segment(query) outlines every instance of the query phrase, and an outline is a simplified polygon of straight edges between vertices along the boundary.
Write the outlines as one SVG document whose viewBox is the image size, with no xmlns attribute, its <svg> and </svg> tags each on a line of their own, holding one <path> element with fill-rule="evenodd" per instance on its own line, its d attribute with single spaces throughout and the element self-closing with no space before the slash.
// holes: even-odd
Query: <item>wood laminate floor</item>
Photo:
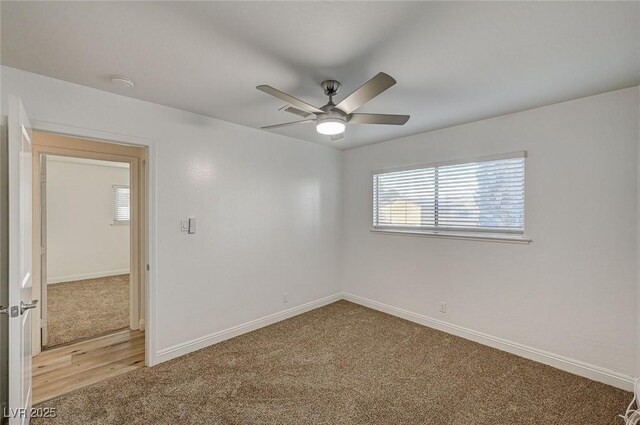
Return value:
<svg viewBox="0 0 640 425">
<path fill-rule="evenodd" d="M 144 366 L 144 352 L 145 346 L 144 331 L 123 330 L 111 334 L 44 351 L 33 359 L 33 404 L 39 403 L 80 388 L 85 387 Z"/>
</svg>

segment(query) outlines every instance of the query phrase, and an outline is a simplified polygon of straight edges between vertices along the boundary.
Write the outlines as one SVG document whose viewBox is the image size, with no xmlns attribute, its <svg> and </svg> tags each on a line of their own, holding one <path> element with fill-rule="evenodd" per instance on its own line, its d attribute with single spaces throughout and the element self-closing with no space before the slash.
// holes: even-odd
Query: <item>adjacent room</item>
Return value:
<svg viewBox="0 0 640 425">
<path fill-rule="evenodd" d="M 46 191 L 46 206 L 41 205 L 46 217 L 46 224 L 43 230 L 46 234 L 46 294 L 42 293 L 42 304 L 47 310 L 42 315 L 45 319 L 42 346 L 48 348 L 105 334 L 129 327 L 129 232 L 130 214 L 129 191 L 129 164 L 80 158 L 46 155 L 46 177 L 44 181 Z"/>
<path fill-rule="evenodd" d="M 0 6 L 0 217 L 0 400 L 7 425 L 158 424 L 547 424 L 640 425 L 640 1 L 548 2 L 227 1 L 73 2 L 1 1 Z"/>
</svg>

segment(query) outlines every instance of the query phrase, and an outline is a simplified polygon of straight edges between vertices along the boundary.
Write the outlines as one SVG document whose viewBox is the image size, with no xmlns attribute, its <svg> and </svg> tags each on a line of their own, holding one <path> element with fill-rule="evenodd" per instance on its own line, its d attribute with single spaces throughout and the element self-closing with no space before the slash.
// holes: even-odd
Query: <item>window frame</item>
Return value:
<svg viewBox="0 0 640 425">
<path fill-rule="evenodd" d="M 112 187 L 112 225 L 130 225 L 131 221 L 131 190 L 130 185 L 123 185 L 113 184 Z M 117 197 L 118 189 L 129 189 L 129 220 L 117 220 Z"/>
<path fill-rule="evenodd" d="M 373 170 L 370 174 L 370 213 L 371 233 L 394 235 L 436 237 L 440 238 L 474 240 L 496 242 L 523 243 L 527 244 L 533 241 L 526 236 L 526 166 L 528 155 L 527 151 L 517 151 L 502 154 L 428 163 L 415 164 L 407 166 Z M 421 229 L 411 226 L 375 226 L 375 188 L 374 179 L 376 175 L 395 172 L 409 171 L 426 168 L 431 168 L 462 164 L 503 160 L 523 157 L 525 161 L 525 170 L 523 218 L 523 231 L 516 230 L 488 228 L 466 229 L 456 230 L 437 227 L 425 227 Z"/>
</svg>

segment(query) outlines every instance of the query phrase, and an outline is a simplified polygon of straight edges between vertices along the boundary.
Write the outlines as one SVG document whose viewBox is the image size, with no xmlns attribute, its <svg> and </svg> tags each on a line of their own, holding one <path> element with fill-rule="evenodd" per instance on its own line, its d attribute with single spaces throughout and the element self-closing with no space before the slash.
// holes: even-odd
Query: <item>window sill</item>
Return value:
<svg viewBox="0 0 640 425">
<path fill-rule="evenodd" d="M 400 236 L 407 236 L 430 237 L 449 239 L 467 240 L 519 244 L 529 244 L 533 241 L 523 236 L 513 235 L 498 235 L 489 233 L 485 234 L 469 233 L 426 231 L 417 231 L 377 229 L 373 228 L 369 230 L 372 233 L 384 234 Z"/>
<path fill-rule="evenodd" d="M 130 225 L 130 221 L 116 221 L 112 222 L 111 226 L 126 226 Z"/>
</svg>

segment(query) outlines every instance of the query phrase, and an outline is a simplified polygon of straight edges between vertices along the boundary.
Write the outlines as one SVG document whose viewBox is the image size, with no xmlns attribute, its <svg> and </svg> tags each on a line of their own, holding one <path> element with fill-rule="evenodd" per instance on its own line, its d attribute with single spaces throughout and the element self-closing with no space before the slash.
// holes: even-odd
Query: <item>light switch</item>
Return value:
<svg viewBox="0 0 640 425">
<path fill-rule="evenodd" d="M 189 220 L 185 219 L 182 219 L 181 222 L 181 231 L 186 232 L 189 230 Z"/>
<path fill-rule="evenodd" d="M 188 233 L 191 234 L 195 234 L 196 232 L 196 219 L 194 218 L 189 218 L 188 221 Z"/>
</svg>

